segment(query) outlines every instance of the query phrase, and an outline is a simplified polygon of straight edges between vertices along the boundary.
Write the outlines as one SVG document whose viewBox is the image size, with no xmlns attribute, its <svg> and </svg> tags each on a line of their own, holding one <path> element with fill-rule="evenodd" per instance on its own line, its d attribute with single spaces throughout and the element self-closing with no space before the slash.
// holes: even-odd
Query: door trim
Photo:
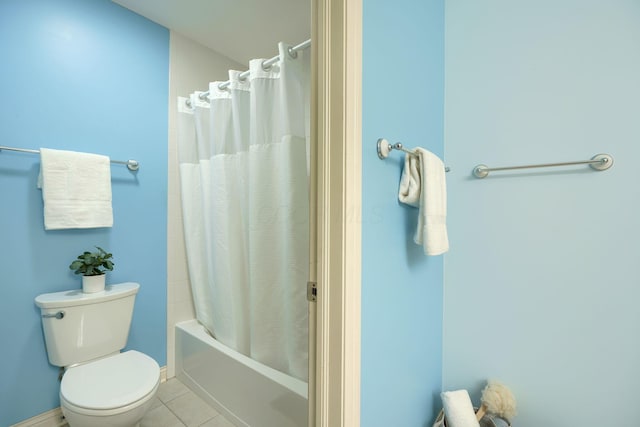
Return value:
<svg viewBox="0 0 640 427">
<path fill-rule="evenodd" d="M 316 264 L 310 268 L 318 284 L 317 311 L 317 325 L 315 383 L 310 398 L 310 417 L 317 427 L 360 426 L 360 396 L 361 236 L 361 175 L 362 151 L 361 108 L 362 0 L 313 0 L 312 35 L 312 124 L 311 135 L 316 138 L 316 182 L 312 184 L 317 192 L 316 222 L 311 224 L 316 240 Z"/>
</svg>

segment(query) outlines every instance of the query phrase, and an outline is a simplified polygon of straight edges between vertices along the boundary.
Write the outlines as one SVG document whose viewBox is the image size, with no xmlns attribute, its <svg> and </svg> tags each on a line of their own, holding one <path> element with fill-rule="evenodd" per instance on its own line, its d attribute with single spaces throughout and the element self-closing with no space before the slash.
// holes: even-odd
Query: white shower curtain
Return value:
<svg viewBox="0 0 640 427">
<path fill-rule="evenodd" d="M 308 361 L 306 284 L 309 264 L 308 249 L 309 58 L 307 51 L 299 51 L 296 58 L 290 57 L 287 44 L 279 43 L 280 60 L 267 71 L 262 70 L 262 59 L 251 60 L 249 78 L 242 82 L 237 71 L 229 71 L 230 87 L 221 91 L 217 86 L 222 82 L 211 82 L 209 89 L 209 102 L 200 100 L 197 92 L 190 96 L 192 107 L 186 105 L 186 98 L 179 98 L 178 143 L 185 238 L 190 278 L 198 320 L 222 343 L 262 363 L 306 381 Z"/>
</svg>

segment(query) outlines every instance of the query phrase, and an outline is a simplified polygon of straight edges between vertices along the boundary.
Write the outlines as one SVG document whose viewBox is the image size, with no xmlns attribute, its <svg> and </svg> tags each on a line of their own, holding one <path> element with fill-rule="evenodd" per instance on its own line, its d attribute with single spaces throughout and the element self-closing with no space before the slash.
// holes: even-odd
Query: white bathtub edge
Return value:
<svg viewBox="0 0 640 427">
<path fill-rule="evenodd" d="M 197 395 L 204 400 L 224 417 L 238 427 L 252 427 L 245 423 L 210 394 L 206 390 L 201 387 L 199 383 L 192 378 L 187 374 L 183 372 L 178 372 L 175 377 L 179 380 Z"/>
<path fill-rule="evenodd" d="M 277 382 L 283 385 L 305 399 L 308 399 L 308 384 L 301 380 L 289 376 L 279 371 L 264 365 L 219 343 L 209 335 L 201 324 L 196 319 L 176 323 L 176 328 L 179 328 L 190 334 L 195 336 L 213 346 L 220 351 L 227 355 L 240 361 L 252 369 L 259 372 Z"/>
</svg>

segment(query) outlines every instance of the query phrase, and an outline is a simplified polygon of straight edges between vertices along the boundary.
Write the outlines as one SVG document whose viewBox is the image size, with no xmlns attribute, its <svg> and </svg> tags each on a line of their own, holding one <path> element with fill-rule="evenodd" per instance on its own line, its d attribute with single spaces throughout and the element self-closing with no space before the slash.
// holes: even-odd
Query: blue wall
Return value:
<svg viewBox="0 0 640 427">
<path fill-rule="evenodd" d="M 449 227 L 452 250 L 446 256 L 443 388 L 471 388 L 477 394 L 487 378 L 499 378 L 513 390 L 520 410 L 514 424 L 523 427 L 556 426 L 594 427 L 604 425 L 632 427 L 640 424 L 640 406 L 636 403 L 640 376 L 640 282 L 638 273 L 640 230 L 640 191 L 637 162 L 640 157 L 640 2 L 627 0 L 541 0 L 537 1 L 489 0 L 463 0 L 446 2 L 446 80 L 445 113 L 446 157 L 455 171 L 449 178 Z M 603 151 L 614 156 L 615 164 L 609 171 L 593 172 L 587 166 L 493 174 L 482 181 L 471 177 L 471 169 L 480 162 L 495 166 L 583 160 Z"/>
<path fill-rule="evenodd" d="M 385 161 L 378 159 L 375 147 L 376 140 L 381 137 L 402 142 L 408 147 L 421 146 L 443 156 L 444 21 L 442 0 L 404 0 L 392 2 L 365 0 L 363 7 L 363 106 L 362 329 L 362 356 L 361 423 L 362 427 L 385 426 L 425 426 L 430 424 L 439 405 L 441 382 L 443 257 L 425 257 L 422 248 L 414 244 L 412 239 L 417 219 L 417 209 L 399 204 L 397 197 L 398 185 L 403 162 L 403 154 L 395 151 Z"/>
<path fill-rule="evenodd" d="M 135 175 L 119 164 L 112 167 L 114 228 L 44 232 L 42 196 L 36 186 L 39 164 L 38 155 L 2 151 L 0 157 L 0 312 L 4 314 L 0 329 L 1 340 L 0 425 L 6 426 L 59 406 L 57 368 L 48 364 L 38 310 L 32 301 L 38 294 L 80 287 L 80 277 L 73 275 L 67 266 L 77 254 L 98 244 L 114 253 L 116 269 L 106 277 L 108 282 L 139 281 L 141 289 L 137 299 L 129 346 L 153 356 L 161 366 L 166 362 L 166 229 L 168 54 L 169 35 L 167 30 L 106 0 L 3 0 L 0 4 L 0 91 L 4 99 L 0 106 L 0 145 L 28 148 L 48 147 L 106 154 L 115 159 L 138 159 L 142 169 Z"/>
</svg>

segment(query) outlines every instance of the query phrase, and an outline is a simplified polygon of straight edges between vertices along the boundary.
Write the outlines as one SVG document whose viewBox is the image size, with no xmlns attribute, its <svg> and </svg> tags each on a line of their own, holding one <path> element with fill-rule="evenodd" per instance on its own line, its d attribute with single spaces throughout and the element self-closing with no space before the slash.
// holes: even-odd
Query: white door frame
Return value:
<svg viewBox="0 0 640 427">
<path fill-rule="evenodd" d="M 311 253 L 311 278 L 318 283 L 317 307 L 311 307 L 312 326 L 317 330 L 316 347 L 310 349 L 310 363 L 316 374 L 310 376 L 310 426 L 323 427 L 355 427 L 360 425 L 360 347 L 361 227 L 361 160 L 362 156 L 361 105 L 361 82 L 362 0 L 312 0 L 312 134 L 316 169 L 311 171 L 311 194 L 317 194 L 315 207 L 312 201 L 311 238 L 316 250 Z M 314 310 L 318 315 L 313 319 Z"/>
</svg>

